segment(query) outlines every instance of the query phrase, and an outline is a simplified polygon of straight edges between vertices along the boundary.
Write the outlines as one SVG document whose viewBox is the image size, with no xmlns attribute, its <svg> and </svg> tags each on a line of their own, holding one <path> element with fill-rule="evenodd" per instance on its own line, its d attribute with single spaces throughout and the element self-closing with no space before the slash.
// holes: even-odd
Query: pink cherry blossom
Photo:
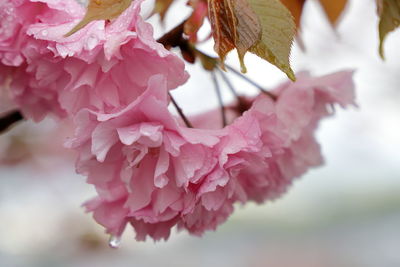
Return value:
<svg viewBox="0 0 400 267">
<path fill-rule="evenodd" d="M 49 112 L 59 117 L 64 117 L 68 114 L 74 114 L 82 108 L 89 108 L 100 111 L 117 110 L 131 102 L 145 90 L 149 78 L 155 73 L 160 73 L 166 76 L 168 81 L 168 89 L 173 89 L 185 82 L 188 76 L 184 69 L 184 63 L 176 56 L 168 51 L 154 40 L 151 26 L 143 21 L 139 14 L 141 1 L 134 1 L 130 7 L 117 19 L 106 25 L 104 21 L 95 21 L 74 35 L 68 37 L 64 35 L 84 16 L 85 9 L 74 0 L 59 1 L 53 0 L 45 0 L 29 1 L 23 1 L 41 7 L 41 12 L 36 15 L 34 23 L 24 25 L 22 33 L 27 40 L 20 50 L 24 63 L 16 69 L 11 87 L 16 102 L 21 108 L 24 115 L 38 121 L 44 118 Z"/>
<path fill-rule="evenodd" d="M 232 214 L 235 203 L 262 202 L 280 197 L 296 179 L 312 168 L 320 165 L 324 162 L 314 134 L 320 120 L 332 113 L 332 106 L 338 104 L 343 107 L 353 104 L 354 94 L 351 72 L 342 72 L 317 78 L 312 77 L 306 73 L 299 74 L 297 83 L 288 82 L 271 91 L 276 100 L 263 93 L 253 98 L 242 98 L 240 103 L 232 103 L 228 112 L 229 125 L 221 129 L 220 111 L 212 111 L 190 118 L 196 128 L 190 128 L 169 112 L 169 91 L 185 83 L 188 78 L 183 61 L 154 40 L 152 27 L 140 17 L 140 7 L 144 0 L 137 0 L 118 18 L 110 22 L 95 20 L 73 35 L 65 36 L 84 16 L 86 10 L 74 0 L 7 0 L 0 3 L 0 18 L 7 21 L 0 26 L 0 87 L 11 91 L 13 100 L 26 117 L 38 121 L 50 114 L 60 118 L 75 118 L 76 132 L 66 145 L 78 151 L 77 172 L 87 176 L 87 181 L 95 186 L 97 197 L 87 202 L 85 207 L 92 212 L 95 220 L 105 227 L 107 232 L 120 237 L 128 224 L 135 228 L 137 240 L 144 240 L 148 236 L 156 240 L 167 239 L 173 226 L 198 236 L 209 230 L 214 230 Z"/>
<path fill-rule="evenodd" d="M 168 111 L 167 82 L 163 75 L 155 75 L 149 81 L 148 89 L 138 98 L 124 109 L 115 113 L 97 113 L 87 109 L 83 110 L 78 114 L 76 124 L 80 126 L 77 130 L 75 139 L 71 140 L 70 146 L 80 150 L 80 157 L 78 163 L 78 171 L 88 176 L 88 182 L 94 184 L 99 194 L 99 198 L 86 205 L 91 209 L 96 209 L 95 218 L 100 218 L 110 205 L 115 207 L 114 202 L 122 203 L 118 208 L 119 219 L 112 218 L 111 222 L 107 216 L 102 219 L 96 219 L 105 226 L 111 234 L 119 235 L 128 221 L 134 225 L 144 223 L 166 223 L 177 218 L 181 214 L 192 211 L 194 207 L 197 190 L 189 188 L 190 184 L 197 183 L 216 166 L 218 159 L 214 156 L 212 147 L 219 141 L 220 132 L 212 133 L 201 130 L 188 129 L 180 126 L 177 121 Z M 154 235 L 155 240 L 166 236 L 169 232 L 169 227 L 163 236 Z"/>
<path fill-rule="evenodd" d="M 249 199 L 258 202 L 278 197 L 287 190 L 294 178 L 300 177 L 312 167 L 316 167 L 322 164 L 323 160 L 319 146 L 314 135 L 320 119 L 332 114 L 332 105 L 338 104 L 344 107 L 354 104 L 354 85 L 352 81 L 352 72 L 345 71 L 317 78 L 313 78 L 306 73 L 297 74 L 298 81 L 294 83 L 290 82 L 283 84 L 271 92 L 278 97 L 274 105 L 273 112 L 266 116 L 265 112 L 266 108 L 271 101 L 268 97 L 261 95 L 256 98 L 252 107 L 248 112 L 254 112 L 260 116 L 260 112 L 265 115 L 260 117 L 260 125 L 262 125 L 262 143 L 271 151 L 272 155 L 266 162 L 267 168 L 262 164 L 251 164 L 239 174 L 239 180 Z M 265 169 L 269 170 L 266 175 Z"/>
<path fill-rule="evenodd" d="M 235 203 L 251 201 L 261 202 L 274 199 L 282 195 L 296 178 L 303 174 L 310 168 L 322 164 L 322 158 L 314 134 L 318 121 L 329 114 L 329 106 L 338 103 L 345 106 L 353 103 L 353 86 L 350 72 L 343 72 L 319 78 L 312 78 L 305 74 L 298 75 L 298 82 L 285 84 L 273 91 L 278 100 L 274 100 L 263 94 L 254 99 L 251 108 L 224 129 L 202 129 L 201 121 L 205 121 L 208 128 L 210 118 L 219 118 L 208 114 L 208 120 L 203 120 L 201 115 L 194 119 L 196 129 L 188 129 L 168 112 L 168 102 L 165 78 L 161 75 L 153 76 L 143 94 L 119 112 L 105 113 L 83 110 L 76 116 L 78 128 L 74 139 L 70 140 L 70 145 L 81 153 L 77 165 L 79 172 L 88 176 L 88 182 L 94 185 L 98 193 L 98 197 L 86 203 L 87 210 L 93 211 L 94 217 L 112 235 L 120 236 L 128 223 L 136 229 L 136 238 L 143 241 L 148 235 L 156 240 L 169 238 L 171 228 L 176 225 L 180 229 L 185 229 L 192 234 L 200 235 L 207 230 L 214 230 L 233 213 Z"/>
<path fill-rule="evenodd" d="M 21 50 L 28 40 L 28 36 L 25 34 L 27 26 L 35 21 L 35 17 L 43 6 L 31 3 L 30 1 L 22 0 L 2 0 L 0 4 L 0 18 L 1 22 L 0 27 L 0 62 L 5 65 L 12 66 L 19 66 L 25 61 Z"/>
</svg>

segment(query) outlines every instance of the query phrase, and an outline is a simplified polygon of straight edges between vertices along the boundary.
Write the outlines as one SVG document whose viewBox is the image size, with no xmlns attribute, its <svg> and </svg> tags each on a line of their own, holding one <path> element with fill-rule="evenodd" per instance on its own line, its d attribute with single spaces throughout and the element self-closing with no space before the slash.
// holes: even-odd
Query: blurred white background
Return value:
<svg viewBox="0 0 400 267">
<path fill-rule="evenodd" d="M 390 34 L 385 46 L 387 61 L 379 59 L 376 6 L 374 0 L 352 0 L 337 30 L 333 30 L 314 1 L 309 1 L 303 21 L 303 40 L 307 49 L 304 53 L 295 45 L 291 59 L 295 71 L 308 70 L 317 75 L 345 69 L 356 69 L 357 102 L 359 107 L 343 111 L 339 110 L 335 116 L 323 122 L 317 134 L 326 160 L 326 166 L 313 170 L 296 182 L 287 195 L 277 201 L 259 206 L 254 205 L 238 206 L 234 216 L 216 232 L 209 232 L 202 238 L 191 237 L 184 233 L 174 234 L 168 242 L 135 243 L 132 232 L 127 230 L 119 250 L 107 248 L 107 235 L 79 205 L 95 194 L 93 189 L 85 183 L 84 178 L 74 174 L 74 156 L 62 150 L 62 140 L 69 134 L 50 120 L 37 125 L 27 122 L 22 123 L 0 138 L 0 266 L 179 266 L 260 267 L 269 266 L 324 267 L 328 266 L 375 267 L 400 267 L 400 66 L 400 31 Z M 209 75 L 198 66 L 188 66 L 192 78 L 189 83 L 173 92 L 177 100 L 189 115 L 217 105 Z M 277 69 L 249 54 L 246 58 L 250 77 L 270 88 L 287 79 Z M 166 29 L 170 28 L 186 16 L 188 10 L 178 1 L 167 18 Z M 242 91 L 253 93 L 247 84 L 230 75 L 236 87 Z M 162 34 L 156 18 L 150 18 L 151 22 L 157 25 L 156 35 Z M 205 44 L 202 50 L 212 53 L 212 44 Z M 233 52 L 229 59 L 232 65 L 238 66 Z M 225 90 L 224 98 L 229 101 L 230 94 Z"/>
</svg>

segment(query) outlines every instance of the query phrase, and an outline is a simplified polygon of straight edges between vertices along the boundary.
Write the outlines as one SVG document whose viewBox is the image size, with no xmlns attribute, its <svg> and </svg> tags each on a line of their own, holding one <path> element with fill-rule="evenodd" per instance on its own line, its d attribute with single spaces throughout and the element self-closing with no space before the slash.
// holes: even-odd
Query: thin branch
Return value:
<svg viewBox="0 0 400 267">
<path fill-rule="evenodd" d="M 227 69 L 231 71 L 239 77 L 252 85 L 258 89 L 263 93 L 267 95 L 275 101 L 277 100 L 277 96 L 276 96 L 270 92 L 269 92 L 260 85 L 254 81 L 232 67 L 226 64 L 223 65 L 227 68 Z M 194 48 L 197 53 L 209 58 L 213 58 L 196 48 Z"/>
<path fill-rule="evenodd" d="M 220 74 L 224 81 L 227 85 L 230 90 L 235 97 L 239 99 L 240 97 L 235 88 L 225 73 L 221 69 L 217 68 L 216 68 L 217 70 Z"/>
<path fill-rule="evenodd" d="M 6 131 L 8 129 L 14 124 L 24 119 L 22 115 L 19 111 L 13 111 L 0 118 L 0 133 L 2 133 Z"/>
<path fill-rule="evenodd" d="M 179 114 L 182 119 L 188 128 L 193 128 L 192 124 L 190 122 L 186 116 L 184 115 L 183 111 L 173 97 L 170 92 L 168 93 L 171 100 L 171 101 Z"/>
<path fill-rule="evenodd" d="M 246 81 L 252 85 L 257 88 L 263 93 L 267 95 L 273 99 L 275 102 L 277 99 L 277 97 L 273 94 L 264 89 L 263 87 L 243 74 L 232 67 L 228 65 L 225 64 L 225 67 L 229 70 L 231 71 L 236 75 L 242 79 Z"/>
<path fill-rule="evenodd" d="M 227 124 L 227 120 L 225 108 L 224 106 L 222 97 L 219 83 L 215 74 L 216 73 L 212 71 L 211 74 L 212 78 L 215 88 L 217 95 L 218 101 L 220 106 L 222 118 L 223 127 L 225 127 Z"/>
<path fill-rule="evenodd" d="M 241 115 L 242 114 L 246 111 L 249 110 L 252 104 L 253 103 L 245 98 L 247 97 L 244 97 L 238 94 L 238 93 L 226 74 L 225 73 L 225 72 L 218 68 L 217 69 L 218 71 L 229 88 L 234 96 L 236 97 L 237 102 L 238 103 L 233 106 L 229 106 L 225 108 L 232 109 L 237 112 Z"/>
</svg>

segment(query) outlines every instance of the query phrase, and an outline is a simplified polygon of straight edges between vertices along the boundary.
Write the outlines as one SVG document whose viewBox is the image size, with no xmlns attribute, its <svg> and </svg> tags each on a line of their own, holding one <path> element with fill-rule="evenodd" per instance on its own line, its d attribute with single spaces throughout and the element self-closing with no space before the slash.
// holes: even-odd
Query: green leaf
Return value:
<svg viewBox="0 0 400 267">
<path fill-rule="evenodd" d="M 262 31 L 261 40 L 252 47 L 250 49 L 251 52 L 268 61 L 283 71 L 293 81 L 296 79 L 293 71 L 291 68 L 289 59 L 294 37 L 296 33 L 296 25 L 293 17 L 290 11 L 278 0 L 248 0 L 252 8 L 258 16 L 260 20 Z"/>
<path fill-rule="evenodd" d="M 91 22 L 97 20 L 110 20 L 116 18 L 124 12 L 131 4 L 133 0 L 90 0 L 86 13 L 83 19 L 69 32 L 65 36 L 67 37 L 75 33 L 84 27 Z"/>
<path fill-rule="evenodd" d="M 293 17 L 291 13 L 280 0 L 208 0 L 209 8 L 209 15 L 213 31 L 213 35 L 215 42 L 214 48 L 223 63 L 227 53 L 236 48 L 240 59 L 242 72 L 246 72 L 246 67 L 244 63 L 244 57 L 247 52 L 251 52 L 268 61 L 286 73 L 290 79 L 295 80 L 295 76 L 290 66 L 289 57 L 294 37 L 296 33 L 296 25 Z"/>
<path fill-rule="evenodd" d="M 400 0 L 378 0 L 378 9 L 380 17 L 379 30 L 380 44 L 379 49 L 380 55 L 384 60 L 384 42 L 388 34 L 393 31 L 400 26 Z"/>
</svg>

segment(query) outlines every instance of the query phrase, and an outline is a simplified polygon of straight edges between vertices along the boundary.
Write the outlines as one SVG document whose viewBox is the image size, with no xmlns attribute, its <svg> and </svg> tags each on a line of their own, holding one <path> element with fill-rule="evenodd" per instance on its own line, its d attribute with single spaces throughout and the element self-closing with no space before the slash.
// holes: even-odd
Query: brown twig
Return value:
<svg viewBox="0 0 400 267">
<path fill-rule="evenodd" d="M 239 95 L 232 83 L 227 76 L 224 71 L 223 71 L 219 68 L 217 68 L 217 70 L 221 76 L 223 80 L 226 84 L 234 96 L 236 97 L 237 103 L 238 104 L 233 107 L 226 107 L 226 108 L 235 110 L 237 112 L 241 115 L 242 114 L 250 108 L 252 103 L 243 96 Z"/>
<path fill-rule="evenodd" d="M 222 97 L 219 83 L 215 74 L 216 73 L 212 71 L 211 74 L 212 78 L 215 88 L 218 100 L 220 106 L 222 119 L 223 126 L 224 128 L 227 124 L 227 120 L 225 106 L 224 106 Z"/>
<path fill-rule="evenodd" d="M 263 93 L 267 95 L 273 99 L 275 101 L 277 100 L 277 96 L 276 96 L 270 92 L 269 92 L 266 90 L 260 85 L 251 79 L 244 75 L 243 74 L 232 67 L 226 64 L 225 63 L 225 67 L 229 70 L 231 71 L 236 75 L 242 79 L 246 81 L 252 85 L 257 88 Z"/>
<path fill-rule="evenodd" d="M 184 28 L 184 27 L 186 20 L 181 23 L 158 39 L 157 42 L 161 43 L 168 50 L 174 47 L 179 47 L 186 60 L 188 58 L 186 57 L 185 56 L 185 52 L 189 50 L 187 49 L 189 46 L 188 41 L 183 38 Z M 192 124 L 191 123 L 185 115 L 183 111 L 178 104 L 171 94 L 169 91 L 169 96 L 172 102 L 178 113 L 188 128 L 193 128 Z"/>
<path fill-rule="evenodd" d="M 20 111 L 13 111 L 0 118 L 0 133 L 3 133 L 13 125 L 18 122 L 23 120 L 24 118 Z"/>
<path fill-rule="evenodd" d="M 236 98 L 240 98 L 240 96 L 237 92 L 233 85 L 225 73 L 221 69 L 217 68 L 216 68 L 219 73 L 224 81 L 225 82 L 232 93 Z"/>
<path fill-rule="evenodd" d="M 183 111 L 173 97 L 170 92 L 168 93 L 171 100 L 171 101 L 179 114 L 182 119 L 188 128 L 193 128 L 193 126 L 188 119 L 184 114 Z"/>
<path fill-rule="evenodd" d="M 277 96 L 276 96 L 262 87 L 262 86 L 257 83 L 232 67 L 226 64 L 224 64 L 225 67 L 239 77 L 252 85 L 258 89 L 263 93 L 267 95 L 275 101 L 277 100 Z M 213 58 L 201 51 L 196 48 L 193 48 L 197 54 L 201 55 L 208 58 Z M 216 67 L 214 68 L 218 68 L 218 64 L 214 66 Z"/>
</svg>

